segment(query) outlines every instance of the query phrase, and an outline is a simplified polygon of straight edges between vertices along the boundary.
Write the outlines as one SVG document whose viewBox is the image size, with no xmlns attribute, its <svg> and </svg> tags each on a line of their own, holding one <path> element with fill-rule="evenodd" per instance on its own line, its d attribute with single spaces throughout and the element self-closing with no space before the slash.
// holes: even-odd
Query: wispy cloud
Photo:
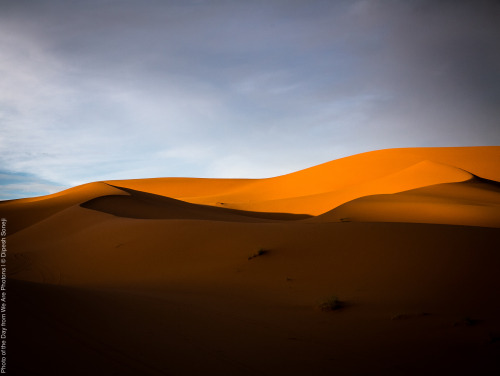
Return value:
<svg viewBox="0 0 500 376">
<path fill-rule="evenodd" d="M 8 200 L 23 197 L 28 197 L 39 196 L 58 192 L 66 188 L 68 188 L 52 182 L 41 179 L 36 176 L 23 173 L 13 173 L 5 171 L 0 171 L 0 200 Z"/>
</svg>

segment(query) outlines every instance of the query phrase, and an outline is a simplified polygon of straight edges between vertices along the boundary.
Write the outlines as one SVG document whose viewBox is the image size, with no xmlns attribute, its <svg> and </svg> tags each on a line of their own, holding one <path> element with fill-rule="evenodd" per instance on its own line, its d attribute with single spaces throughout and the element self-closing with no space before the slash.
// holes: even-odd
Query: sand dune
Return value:
<svg viewBox="0 0 500 376">
<path fill-rule="evenodd" d="M 201 205 L 193 204 L 170 198 L 134 190 L 127 188 L 118 188 L 129 195 L 107 195 L 94 198 L 81 204 L 82 207 L 107 213 L 122 217 L 142 219 L 196 219 L 200 220 L 239 221 L 258 222 L 264 220 L 295 220 L 308 218 L 310 216 L 284 213 L 270 213 L 245 211 Z"/>
<path fill-rule="evenodd" d="M 337 160 L 286 175 L 268 179 L 241 180 L 207 179 L 156 179 L 152 182 L 145 180 L 108 181 L 113 185 L 145 191 L 194 203 L 245 210 L 318 215 L 346 202 L 361 197 L 374 194 L 393 193 L 426 186 L 432 184 L 446 183 L 466 180 L 472 174 L 488 179 L 500 181 L 500 172 L 496 166 L 500 163 L 500 147 L 471 147 L 469 148 L 426 148 L 390 149 L 365 153 Z M 209 187 L 206 192 L 203 187 Z"/>
<path fill-rule="evenodd" d="M 500 227 L 500 183 L 478 178 L 473 178 L 464 182 L 456 183 L 439 184 L 389 195 L 376 195 L 359 198 L 344 204 L 326 213 L 311 219 L 311 221 L 340 221 L 425 223 L 446 224 L 491 227 Z"/>
<path fill-rule="evenodd" d="M 9 366 L 13 374 L 32 375 L 379 375 L 494 374 L 500 372 L 498 360 L 500 337 L 500 279 L 496 276 L 500 263 L 500 147 L 477 148 L 427 148 L 383 150 L 345 158 L 291 174 L 267 179 L 205 179 L 163 178 L 92 183 L 48 196 L 0 203 L 0 215 L 8 219 Z M 321 309 L 334 295 L 340 303 L 330 312 Z"/>
<path fill-rule="evenodd" d="M 422 161 L 403 169 L 387 175 L 337 189 L 331 191 L 313 195 L 285 198 L 268 201 L 260 201 L 244 204 L 226 204 L 225 207 L 229 206 L 244 210 L 250 209 L 264 211 L 287 211 L 293 213 L 306 213 L 310 215 L 319 215 L 351 200 L 369 195 L 380 193 L 395 193 L 419 187 L 445 182 L 454 182 L 463 181 L 472 178 L 472 175 L 464 170 L 428 161 Z"/>
<path fill-rule="evenodd" d="M 9 219 L 9 231 L 11 234 L 40 221 L 58 212 L 74 205 L 82 203 L 91 199 L 105 195 L 116 194 L 114 195 L 126 194 L 126 192 L 115 188 L 105 183 L 97 182 L 83 185 L 68 189 L 58 193 L 46 196 L 0 202 L 0 211 L 4 217 Z"/>
</svg>

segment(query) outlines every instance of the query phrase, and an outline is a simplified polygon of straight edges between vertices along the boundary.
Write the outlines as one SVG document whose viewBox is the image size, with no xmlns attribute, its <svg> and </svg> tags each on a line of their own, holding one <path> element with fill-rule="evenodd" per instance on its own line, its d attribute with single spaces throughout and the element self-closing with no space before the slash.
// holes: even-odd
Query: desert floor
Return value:
<svg viewBox="0 0 500 376">
<path fill-rule="evenodd" d="M 7 219 L 7 324 L 7 371 L 13 375 L 450 375 L 492 375 L 500 371 L 500 147 L 394 149 L 375 151 L 337 160 L 286 175 L 267 179 L 218 179 L 166 178 L 93 182 L 48 196 L 0 202 L 0 216 Z"/>
</svg>

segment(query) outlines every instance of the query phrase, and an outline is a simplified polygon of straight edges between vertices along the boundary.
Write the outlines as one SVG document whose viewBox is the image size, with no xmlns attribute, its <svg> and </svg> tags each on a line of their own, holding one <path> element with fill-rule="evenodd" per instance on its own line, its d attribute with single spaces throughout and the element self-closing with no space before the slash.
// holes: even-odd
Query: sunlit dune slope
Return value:
<svg viewBox="0 0 500 376">
<path fill-rule="evenodd" d="M 471 178 L 471 174 L 487 179 L 500 181 L 500 147 L 458 147 L 454 148 L 418 148 L 392 149 L 370 152 L 336 160 L 286 175 L 265 179 L 242 180 L 222 179 L 149 179 L 109 181 L 113 185 L 130 188 L 201 204 L 227 207 L 244 210 L 293 213 L 315 215 L 321 214 L 348 201 L 361 197 L 375 194 L 394 193 L 440 183 L 460 182 Z"/>
<path fill-rule="evenodd" d="M 296 219 L 305 218 L 293 214 L 319 215 L 359 198 L 381 194 L 391 194 L 439 184 L 469 181 L 475 175 L 493 181 L 500 181 L 500 147 L 463 147 L 459 148 L 423 148 L 391 149 L 365 153 L 337 160 L 286 175 L 265 179 L 213 179 L 167 178 L 127 180 L 92 183 L 73 188 L 48 196 L 2 202 L 0 208 L 2 215 L 10 218 L 10 228 L 11 234 L 72 206 L 87 203 L 87 207 L 132 218 L 193 218 L 197 217 L 209 219 L 216 213 L 219 219 L 233 220 L 237 218 L 286 219 Z M 187 214 L 189 206 L 181 207 L 179 203 L 166 205 L 161 196 L 201 205 L 193 215 Z M 216 211 L 206 217 L 209 210 L 208 206 L 252 212 L 283 213 L 267 215 L 251 213 L 241 213 Z M 495 221 L 495 208 L 475 207 L 476 217 L 482 213 L 489 218 L 488 225 Z M 378 216 L 378 220 L 406 218 L 394 216 Z M 374 216 L 357 216 L 361 218 L 376 220 Z M 423 222 L 432 221 L 432 216 Z M 330 220 L 336 216 L 327 215 Z M 484 223 L 476 220 L 470 223 Z M 352 210 L 357 203 L 349 206 Z M 452 220 L 445 223 L 457 223 Z M 146 198 L 146 193 L 153 194 Z"/>
<path fill-rule="evenodd" d="M 97 182 L 82 185 L 59 192 L 55 194 L 45 196 L 0 202 L 0 212 L 3 218 L 8 218 L 9 222 L 9 233 L 13 233 L 18 231 L 42 220 L 58 212 L 67 208 L 104 195 L 126 195 L 127 193 L 119 189 L 113 187 L 105 183 Z"/>
<path fill-rule="evenodd" d="M 474 178 L 463 182 L 439 184 L 398 193 L 362 197 L 346 203 L 328 212 L 308 220 L 314 222 L 336 221 L 387 222 L 430 223 L 491 227 L 500 227 L 500 183 L 478 178 Z"/>
</svg>

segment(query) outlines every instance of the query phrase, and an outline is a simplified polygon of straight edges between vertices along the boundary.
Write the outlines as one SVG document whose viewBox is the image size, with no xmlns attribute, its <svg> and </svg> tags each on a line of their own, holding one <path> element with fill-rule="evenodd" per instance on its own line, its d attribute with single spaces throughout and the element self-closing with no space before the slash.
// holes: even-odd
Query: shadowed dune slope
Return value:
<svg viewBox="0 0 500 376">
<path fill-rule="evenodd" d="M 65 190 L 55 194 L 45 196 L 0 202 L 0 212 L 3 218 L 8 218 L 9 224 L 9 233 L 11 234 L 27 227 L 73 205 L 76 205 L 97 197 L 104 195 L 126 195 L 127 193 L 122 190 L 113 187 L 105 183 L 99 182 L 86 184 Z"/>
<path fill-rule="evenodd" d="M 175 198 L 194 203 L 227 207 L 244 210 L 278 212 L 318 215 L 355 198 L 374 194 L 393 193 L 429 185 L 467 180 L 473 174 L 488 179 L 500 181 L 500 173 L 497 167 L 500 163 L 500 147 L 457 147 L 455 148 L 420 148 L 392 149 L 370 152 L 336 160 L 293 173 L 268 179 L 239 180 L 229 179 L 148 179 L 109 181 L 113 185 L 130 188 Z"/>
<path fill-rule="evenodd" d="M 128 193 L 128 195 L 107 195 L 94 198 L 81 204 L 82 207 L 99 211 L 121 217 L 144 219 L 186 219 L 207 220 L 226 221 L 230 222 L 235 221 L 259 222 L 273 220 L 295 220 L 308 218 L 311 216 L 283 213 L 272 213 L 244 211 L 188 203 L 179 200 L 125 188 L 120 189 Z"/>
<path fill-rule="evenodd" d="M 467 181 L 455 183 L 438 184 L 394 194 L 377 195 L 362 197 L 346 203 L 328 212 L 308 220 L 313 222 L 336 221 L 387 222 L 430 223 L 491 227 L 500 227 L 500 183 L 476 177 Z"/>
<path fill-rule="evenodd" d="M 464 375 L 498 370 L 496 334 L 500 329 L 497 272 L 500 259 L 498 230 L 478 227 L 382 223 L 305 223 L 301 221 L 274 223 L 256 223 L 186 220 L 151 220 L 124 218 L 74 206 L 11 236 L 8 265 L 24 257 L 25 264 L 10 275 L 12 279 L 36 282 L 32 285 L 11 283 L 10 320 L 10 368 L 36 375 L 42 365 L 46 375 L 53 374 L 236 375 L 344 375 L 361 374 L 410 375 L 432 374 L 436 370 Z M 336 312 L 322 312 L 317 306 L 333 294 L 346 302 L 345 308 Z M 248 260 L 260 247 L 269 250 L 267 254 Z M 68 224 L 75 216 L 86 222 L 70 228 Z"/>
</svg>

